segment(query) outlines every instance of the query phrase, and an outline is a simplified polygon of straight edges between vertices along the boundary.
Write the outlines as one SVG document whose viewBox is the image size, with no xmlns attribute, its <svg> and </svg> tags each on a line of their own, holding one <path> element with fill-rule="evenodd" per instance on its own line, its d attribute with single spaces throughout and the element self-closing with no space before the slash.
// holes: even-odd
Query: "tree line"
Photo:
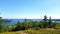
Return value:
<svg viewBox="0 0 60 34">
<path fill-rule="evenodd" d="M 24 22 L 22 22 L 18 21 L 17 24 L 11 25 L 13 26 L 8 26 L 4 27 L 3 23 L 7 23 L 12 21 L 10 20 L 2 20 L 2 17 L 0 17 L 0 32 L 4 32 L 13 31 L 25 30 L 30 29 L 36 29 L 37 30 L 41 28 L 55 28 L 56 27 L 56 23 L 54 21 L 53 23 L 51 18 L 50 16 L 48 20 L 46 15 L 45 14 L 44 19 L 41 20 L 43 21 L 36 21 L 30 20 L 28 23 L 27 19 L 24 19 Z"/>
</svg>

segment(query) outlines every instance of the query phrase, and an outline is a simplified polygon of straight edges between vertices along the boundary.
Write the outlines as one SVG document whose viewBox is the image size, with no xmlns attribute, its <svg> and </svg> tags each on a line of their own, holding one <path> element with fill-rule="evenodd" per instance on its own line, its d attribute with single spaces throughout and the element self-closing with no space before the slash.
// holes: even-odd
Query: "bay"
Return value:
<svg viewBox="0 0 60 34">
<path fill-rule="evenodd" d="M 12 25 L 17 24 L 18 21 L 23 22 L 24 22 L 25 19 L 4 19 L 7 20 L 11 20 L 11 22 L 4 24 L 7 25 Z M 30 20 L 35 21 L 42 21 L 44 19 L 27 19 L 28 23 Z M 52 19 L 53 22 L 60 22 L 60 19 Z"/>
</svg>

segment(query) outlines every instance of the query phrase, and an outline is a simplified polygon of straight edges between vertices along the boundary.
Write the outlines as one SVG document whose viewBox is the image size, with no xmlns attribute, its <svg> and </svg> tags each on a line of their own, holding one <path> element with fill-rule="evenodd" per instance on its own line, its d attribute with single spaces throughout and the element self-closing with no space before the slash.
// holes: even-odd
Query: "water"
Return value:
<svg viewBox="0 0 60 34">
<path fill-rule="evenodd" d="M 6 20 L 11 20 L 11 22 L 4 24 L 7 25 L 12 25 L 17 23 L 18 21 L 23 22 L 24 22 L 24 19 L 8 19 Z M 41 21 L 43 19 L 27 19 L 28 23 L 30 20 L 37 21 Z M 52 21 L 56 22 L 60 22 L 60 19 L 52 19 Z"/>
<path fill-rule="evenodd" d="M 6 25 L 10 25 L 17 24 L 18 21 L 23 22 L 24 22 L 25 19 L 4 19 L 7 20 L 11 20 L 11 22 L 4 24 Z M 32 20 L 35 21 L 41 21 L 43 19 L 27 19 L 28 22 Z"/>
</svg>

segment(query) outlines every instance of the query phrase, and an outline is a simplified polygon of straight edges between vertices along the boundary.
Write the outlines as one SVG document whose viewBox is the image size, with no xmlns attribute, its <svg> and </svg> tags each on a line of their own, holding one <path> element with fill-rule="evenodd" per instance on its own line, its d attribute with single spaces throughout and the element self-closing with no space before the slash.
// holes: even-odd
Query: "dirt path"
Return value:
<svg viewBox="0 0 60 34">
<path fill-rule="evenodd" d="M 21 32 L 21 34 L 30 34 L 27 32 Z"/>
<path fill-rule="evenodd" d="M 53 28 L 47 28 L 47 30 L 56 30 Z"/>
</svg>

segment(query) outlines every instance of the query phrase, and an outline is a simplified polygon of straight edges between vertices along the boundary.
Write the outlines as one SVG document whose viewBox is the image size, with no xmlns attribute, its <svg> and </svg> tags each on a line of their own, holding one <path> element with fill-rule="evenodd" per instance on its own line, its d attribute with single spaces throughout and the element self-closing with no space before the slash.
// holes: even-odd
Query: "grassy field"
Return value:
<svg viewBox="0 0 60 34">
<path fill-rule="evenodd" d="M 24 32 L 26 32 L 30 34 L 60 34 L 60 29 L 58 29 L 47 28 L 45 29 L 34 30 L 30 29 L 28 30 L 22 31 L 10 32 L 0 33 L 1 34 L 20 34 Z"/>
<path fill-rule="evenodd" d="M 44 29 L 36 30 L 29 30 L 27 31 L 31 34 L 60 34 L 60 29 L 54 29 L 46 28 L 48 29 Z"/>
<path fill-rule="evenodd" d="M 17 31 L 15 32 L 8 32 L 0 33 L 1 34 L 19 34 L 24 31 Z"/>
</svg>

